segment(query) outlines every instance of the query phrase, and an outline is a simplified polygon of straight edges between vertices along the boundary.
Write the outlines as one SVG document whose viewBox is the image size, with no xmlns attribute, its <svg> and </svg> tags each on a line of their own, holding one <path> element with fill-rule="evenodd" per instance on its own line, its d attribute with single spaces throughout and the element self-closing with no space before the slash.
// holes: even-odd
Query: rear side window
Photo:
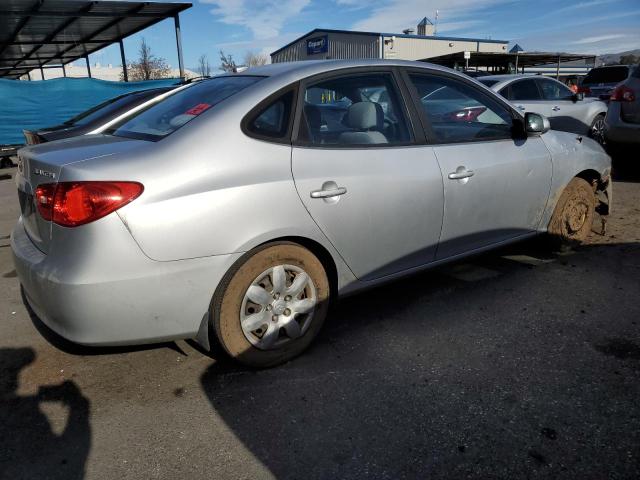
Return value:
<svg viewBox="0 0 640 480">
<path fill-rule="evenodd" d="M 127 118 L 112 128 L 107 132 L 113 135 L 151 140 L 159 140 L 170 134 L 201 114 L 231 96 L 264 78 L 255 76 L 237 76 L 223 76 L 200 82 L 183 89 Z"/>
<path fill-rule="evenodd" d="M 603 83 L 618 83 L 627 79 L 629 72 L 629 66 L 616 66 L 610 67 L 594 68 L 587 74 L 582 83 L 584 85 Z"/>
<path fill-rule="evenodd" d="M 304 92 L 299 138 L 302 143 L 314 145 L 382 145 L 403 144 L 412 141 L 406 112 L 391 74 L 379 73 L 377 74 L 355 74 L 336 77 L 307 86 Z"/>
<path fill-rule="evenodd" d="M 431 143 L 455 143 L 503 139 L 512 137 L 512 118 L 510 112 L 498 102 L 479 90 L 459 81 L 434 75 L 410 74 L 410 78 L 416 90 L 431 129 L 430 136 Z"/>
<path fill-rule="evenodd" d="M 542 99 L 539 91 L 536 85 L 534 80 L 523 80 L 517 81 L 513 83 L 509 86 L 508 95 L 508 99 L 513 101 L 540 100 Z"/>
<path fill-rule="evenodd" d="M 249 120 L 246 125 L 247 131 L 257 137 L 264 137 L 272 139 L 283 139 L 288 137 L 289 127 L 295 91 L 291 90 L 283 94 L 255 114 L 250 116 Z"/>
</svg>

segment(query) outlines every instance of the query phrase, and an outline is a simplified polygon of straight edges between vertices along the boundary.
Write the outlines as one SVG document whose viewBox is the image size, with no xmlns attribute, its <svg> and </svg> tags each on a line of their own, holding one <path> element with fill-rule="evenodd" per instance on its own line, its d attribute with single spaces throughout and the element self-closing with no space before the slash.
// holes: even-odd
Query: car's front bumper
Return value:
<svg viewBox="0 0 640 480">
<path fill-rule="evenodd" d="M 92 258 L 80 258 L 73 264 L 54 255 L 46 255 L 36 248 L 28 236 L 20 219 L 12 234 L 11 243 L 16 270 L 31 308 L 46 325 L 58 334 L 73 342 L 86 345 L 115 345 L 138 344 L 196 337 L 201 324 L 208 314 L 209 305 L 216 286 L 224 274 L 240 254 L 224 255 L 169 262 L 159 262 L 147 259 L 128 234 L 132 248 L 124 252 L 119 248 L 117 256 L 106 249 L 103 255 Z"/>
</svg>

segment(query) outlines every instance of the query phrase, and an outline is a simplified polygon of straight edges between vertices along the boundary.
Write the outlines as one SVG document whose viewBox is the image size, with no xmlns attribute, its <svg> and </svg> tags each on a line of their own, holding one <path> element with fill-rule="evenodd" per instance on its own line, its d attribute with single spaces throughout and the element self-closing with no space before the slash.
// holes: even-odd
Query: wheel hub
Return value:
<svg viewBox="0 0 640 480">
<path fill-rule="evenodd" d="M 240 323 L 243 333 L 248 341 L 257 348 L 265 350 L 278 348 L 304 334 L 310 326 L 317 301 L 315 286 L 310 276 L 301 268 L 293 265 L 277 265 L 260 274 L 251 284 L 246 291 L 242 302 L 240 314 Z"/>
</svg>

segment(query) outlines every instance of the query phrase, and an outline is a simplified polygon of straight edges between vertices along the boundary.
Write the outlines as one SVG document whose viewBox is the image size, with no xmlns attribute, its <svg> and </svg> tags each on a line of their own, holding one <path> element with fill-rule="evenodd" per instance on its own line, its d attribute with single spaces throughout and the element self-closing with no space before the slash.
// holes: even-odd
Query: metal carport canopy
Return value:
<svg viewBox="0 0 640 480">
<path fill-rule="evenodd" d="M 90 54 L 115 43 L 121 43 L 123 39 L 165 19 L 174 18 L 180 70 L 184 70 L 179 29 L 179 13 L 191 7 L 192 3 L 180 3 L 85 0 L 1 0 L 0 5 L 0 78 L 18 78 L 34 69 L 46 67 L 55 63 L 63 66 L 78 59 L 85 58 Z"/>
<path fill-rule="evenodd" d="M 583 60 L 595 59 L 595 55 L 563 53 L 545 52 L 518 52 L 514 53 L 488 52 L 475 52 L 471 51 L 469 62 L 469 67 L 484 67 L 495 68 L 501 70 L 505 70 L 512 66 L 519 68 L 531 67 Z M 464 52 L 459 52 L 428 58 L 420 60 L 424 62 L 428 62 L 450 67 L 465 65 Z"/>
</svg>

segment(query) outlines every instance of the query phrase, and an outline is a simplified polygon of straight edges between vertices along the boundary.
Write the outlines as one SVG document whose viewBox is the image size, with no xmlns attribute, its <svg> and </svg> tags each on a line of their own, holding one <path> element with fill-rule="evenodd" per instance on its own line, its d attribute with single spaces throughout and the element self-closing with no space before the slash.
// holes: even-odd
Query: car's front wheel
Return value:
<svg viewBox="0 0 640 480">
<path fill-rule="evenodd" d="M 591 230 L 594 217 L 596 200 L 593 188 L 587 181 L 581 178 L 575 177 L 570 181 L 561 195 L 557 203 L 549 224 L 548 232 L 552 237 L 565 243 L 581 243 L 585 241 Z"/>
<path fill-rule="evenodd" d="M 596 141 L 602 145 L 606 144 L 605 143 L 605 114 L 600 114 L 595 117 L 590 126 L 588 136 Z"/>
<path fill-rule="evenodd" d="M 253 367 L 268 367 L 282 363 L 300 354 L 312 341 L 320 329 L 327 315 L 330 290 L 327 274 L 320 260 L 306 248 L 290 242 L 278 242 L 265 245 L 245 254 L 226 275 L 214 295 L 211 311 L 213 327 L 218 340 L 229 355 L 240 362 Z"/>
</svg>

